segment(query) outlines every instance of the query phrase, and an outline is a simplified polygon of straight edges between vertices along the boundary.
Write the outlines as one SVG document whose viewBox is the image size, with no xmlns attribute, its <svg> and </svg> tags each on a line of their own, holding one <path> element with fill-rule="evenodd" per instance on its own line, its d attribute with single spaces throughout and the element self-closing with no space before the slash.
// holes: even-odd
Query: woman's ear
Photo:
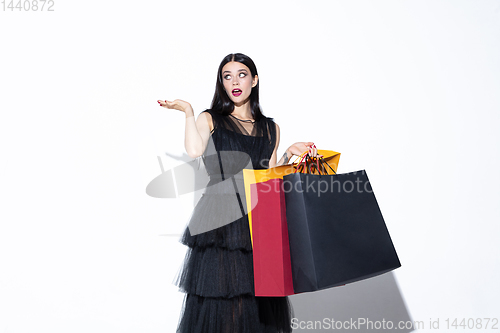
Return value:
<svg viewBox="0 0 500 333">
<path fill-rule="evenodd" d="M 252 88 L 256 86 L 258 82 L 258 75 L 255 75 L 255 76 L 252 83 Z"/>
</svg>

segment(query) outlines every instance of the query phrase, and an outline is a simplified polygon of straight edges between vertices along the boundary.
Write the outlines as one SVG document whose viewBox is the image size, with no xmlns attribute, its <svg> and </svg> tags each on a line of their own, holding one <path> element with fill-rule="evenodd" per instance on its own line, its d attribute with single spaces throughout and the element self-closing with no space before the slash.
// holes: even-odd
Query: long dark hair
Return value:
<svg viewBox="0 0 500 333">
<path fill-rule="evenodd" d="M 215 94 L 212 101 L 211 109 L 223 115 L 229 115 L 234 109 L 234 104 L 225 91 L 223 83 L 222 70 L 227 63 L 233 61 L 241 63 L 247 66 L 251 72 L 252 80 L 257 75 L 258 75 L 256 67 L 252 59 L 244 54 L 238 53 L 230 54 L 225 57 L 220 64 L 218 70 Z M 255 121 L 259 120 L 263 115 L 259 101 L 259 84 L 260 80 L 258 80 L 257 85 L 252 88 L 250 96 L 249 95 L 251 112 Z"/>
</svg>

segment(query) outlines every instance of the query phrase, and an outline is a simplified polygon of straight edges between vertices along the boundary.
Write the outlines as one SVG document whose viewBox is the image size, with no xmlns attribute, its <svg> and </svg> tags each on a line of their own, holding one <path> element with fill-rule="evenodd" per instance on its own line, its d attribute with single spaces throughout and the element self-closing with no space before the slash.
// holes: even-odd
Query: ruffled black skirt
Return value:
<svg viewBox="0 0 500 333">
<path fill-rule="evenodd" d="M 265 297 L 255 296 L 254 285 L 252 248 L 247 214 L 242 216 L 239 210 L 241 216 L 234 221 L 212 230 L 192 235 L 188 226 L 179 241 L 188 247 L 185 260 L 176 279 L 175 283 L 185 295 L 179 320 L 177 333 L 277 333 L 292 332 L 291 325 L 293 310 L 288 297 Z M 201 222 L 224 212 L 225 216 L 230 215 L 237 216 L 239 207 L 224 204 L 227 200 L 219 194 L 207 192 L 202 197 L 193 212 L 190 225 Z"/>
</svg>

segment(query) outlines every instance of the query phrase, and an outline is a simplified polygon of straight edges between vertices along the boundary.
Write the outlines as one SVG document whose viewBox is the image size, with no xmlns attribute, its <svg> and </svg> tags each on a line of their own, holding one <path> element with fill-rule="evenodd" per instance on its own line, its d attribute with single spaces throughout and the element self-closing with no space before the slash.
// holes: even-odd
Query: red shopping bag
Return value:
<svg viewBox="0 0 500 333">
<path fill-rule="evenodd" d="M 263 182 L 250 184 L 251 194 L 251 201 L 257 203 L 252 210 L 252 230 L 255 296 L 286 296 L 294 294 L 289 243 L 288 236 L 288 229 L 286 219 L 286 214 L 285 195 L 283 191 L 283 181 L 280 177 Z"/>
</svg>

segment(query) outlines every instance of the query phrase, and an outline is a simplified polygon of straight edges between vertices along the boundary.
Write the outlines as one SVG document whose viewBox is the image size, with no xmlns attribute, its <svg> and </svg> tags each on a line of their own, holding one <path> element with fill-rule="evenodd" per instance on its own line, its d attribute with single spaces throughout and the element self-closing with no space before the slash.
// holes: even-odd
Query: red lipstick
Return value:
<svg viewBox="0 0 500 333">
<path fill-rule="evenodd" d="M 237 97 L 241 95 L 242 93 L 242 91 L 241 90 L 236 88 L 237 89 L 233 89 L 232 92 L 233 96 Z"/>
</svg>

